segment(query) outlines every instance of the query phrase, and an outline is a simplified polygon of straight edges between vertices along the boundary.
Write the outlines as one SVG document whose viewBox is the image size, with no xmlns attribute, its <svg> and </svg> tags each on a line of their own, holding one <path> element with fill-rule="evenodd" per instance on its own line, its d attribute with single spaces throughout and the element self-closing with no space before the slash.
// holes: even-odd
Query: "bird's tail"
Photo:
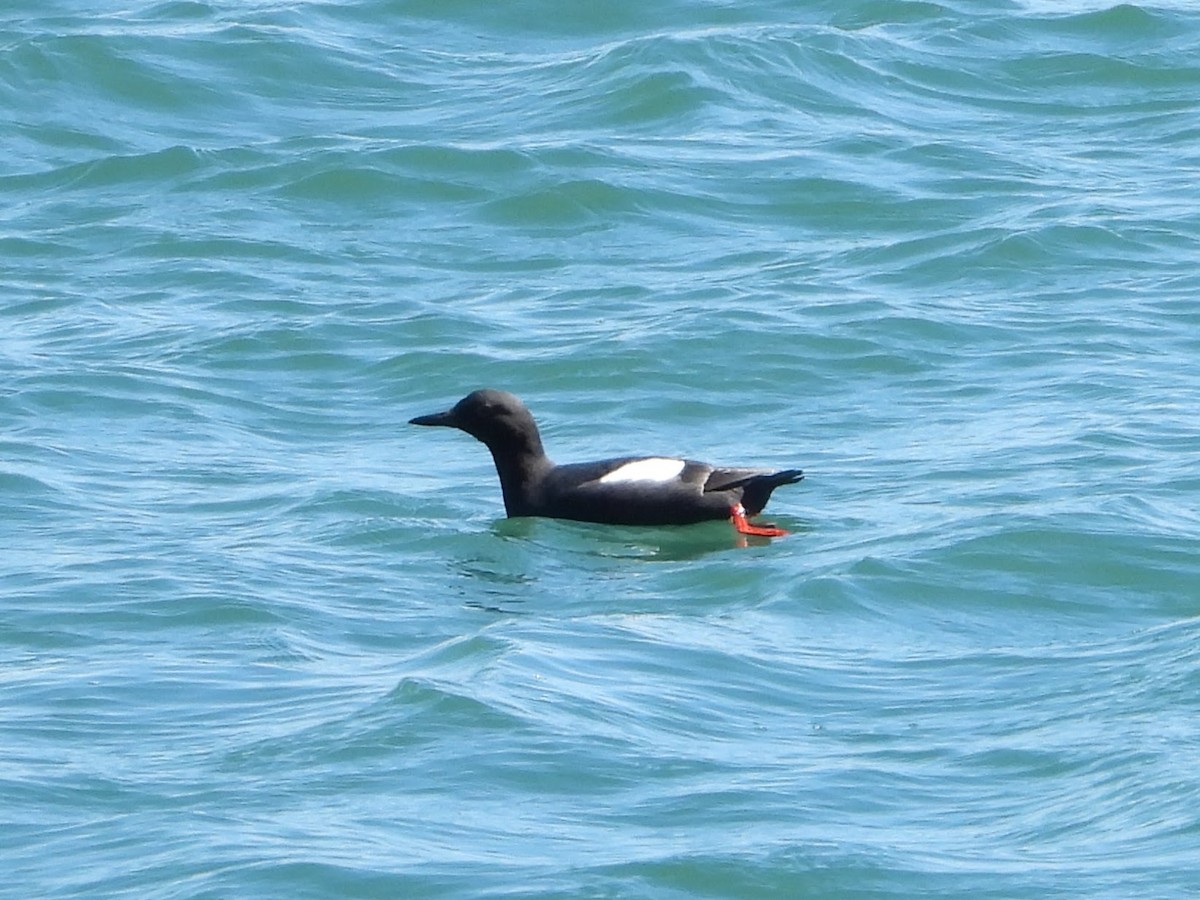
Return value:
<svg viewBox="0 0 1200 900">
<path fill-rule="evenodd" d="M 743 480 L 737 485 L 743 487 L 742 503 L 748 515 L 757 515 L 766 505 L 774 489 L 780 486 L 801 481 L 805 475 L 801 469 L 790 469 L 753 475 Z"/>
</svg>

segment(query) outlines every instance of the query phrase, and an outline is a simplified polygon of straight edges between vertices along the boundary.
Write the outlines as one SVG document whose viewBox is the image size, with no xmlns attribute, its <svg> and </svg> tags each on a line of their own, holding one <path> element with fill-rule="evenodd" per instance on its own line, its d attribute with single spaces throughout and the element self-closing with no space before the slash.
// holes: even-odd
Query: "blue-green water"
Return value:
<svg viewBox="0 0 1200 900">
<path fill-rule="evenodd" d="M 16 897 L 635 897 L 639 898 L 1186 897 L 1200 890 L 1200 362 L 1200 11 L 1194 5 L 876 0 L 570 4 L 384 0 L 307 2 L 10 0 L 0 14 L 0 892 Z M 510 389 L 530 403 L 559 461 L 643 452 L 807 469 L 807 481 L 778 491 L 768 512 L 794 535 L 738 549 L 727 524 L 646 530 L 505 519 L 487 451 L 464 435 L 404 425 L 484 384 Z"/>
</svg>

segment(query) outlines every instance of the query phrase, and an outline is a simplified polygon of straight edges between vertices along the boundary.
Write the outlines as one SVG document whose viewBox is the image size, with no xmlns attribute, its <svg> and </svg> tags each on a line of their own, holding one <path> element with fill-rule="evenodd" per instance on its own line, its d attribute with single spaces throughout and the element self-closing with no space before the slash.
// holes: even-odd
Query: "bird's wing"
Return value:
<svg viewBox="0 0 1200 900">
<path fill-rule="evenodd" d="M 634 524 L 680 524 L 722 517 L 729 507 L 720 497 L 704 494 L 704 484 L 711 470 L 710 465 L 675 458 L 655 457 L 635 457 L 591 463 L 559 466 L 551 474 L 545 486 L 548 505 L 557 517 Z"/>
<path fill-rule="evenodd" d="M 774 470 L 758 468 L 741 468 L 713 467 L 708 474 L 703 487 L 704 492 L 708 492 L 728 490 L 743 486 L 748 481 L 756 478 L 773 474 Z"/>
</svg>

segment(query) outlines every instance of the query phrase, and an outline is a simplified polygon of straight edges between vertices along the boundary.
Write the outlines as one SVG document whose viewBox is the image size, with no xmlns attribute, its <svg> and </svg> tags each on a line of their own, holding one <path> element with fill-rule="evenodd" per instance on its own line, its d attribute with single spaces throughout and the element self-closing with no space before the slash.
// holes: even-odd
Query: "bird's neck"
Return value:
<svg viewBox="0 0 1200 900">
<path fill-rule="evenodd" d="M 516 447 L 510 446 L 499 448 L 489 446 L 497 469 L 507 514 L 511 517 L 531 514 L 541 482 L 547 472 L 554 466 L 546 456 L 539 438 L 535 436 L 533 440 Z"/>
</svg>

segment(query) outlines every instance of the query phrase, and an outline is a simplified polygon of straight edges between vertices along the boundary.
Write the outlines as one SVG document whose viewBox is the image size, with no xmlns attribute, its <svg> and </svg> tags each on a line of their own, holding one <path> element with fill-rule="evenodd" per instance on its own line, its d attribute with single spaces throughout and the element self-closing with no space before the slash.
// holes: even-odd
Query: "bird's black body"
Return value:
<svg viewBox="0 0 1200 900">
<path fill-rule="evenodd" d="M 535 420 L 518 398 L 503 391 L 489 389 L 474 391 L 446 412 L 413 418 L 411 424 L 456 427 L 477 438 L 490 449 L 500 478 L 507 516 L 540 516 L 621 525 L 680 525 L 728 518 L 739 503 L 750 516 L 760 512 L 776 487 L 802 480 L 802 471 L 716 467 L 702 462 L 655 457 L 627 457 L 580 464 L 555 465 L 545 454 Z"/>
</svg>

